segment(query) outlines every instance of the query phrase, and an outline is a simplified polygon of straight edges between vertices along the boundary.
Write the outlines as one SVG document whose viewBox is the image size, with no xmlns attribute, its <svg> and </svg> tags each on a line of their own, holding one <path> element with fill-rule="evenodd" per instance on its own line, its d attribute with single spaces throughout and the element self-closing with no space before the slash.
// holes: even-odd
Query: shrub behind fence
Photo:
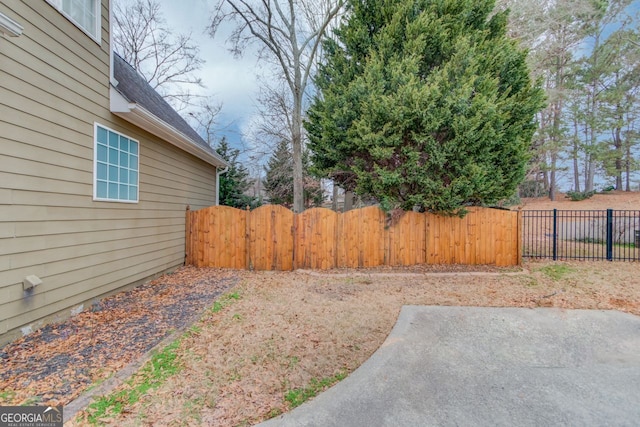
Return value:
<svg viewBox="0 0 640 427">
<path fill-rule="evenodd" d="M 266 205 L 249 212 L 222 206 L 217 206 L 195 211 L 187 211 L 186 246 L 186 263 L 200 267 L 240 268 L 262 270 L 320 269 L 389 266 L 407 266 L 419 264 L 487 264 L 507 266 L 520 264 L 520 243 L 519 212 L 483 208 L 469 208 L 469 212 L 464 218 L 439 216 L 427 213 L 406 212 L 393 222 L 379 207 L 368 207 L 340 214 L 324 208 L 315 208 L 296 215 L 282 206 Z"/>
</svg>

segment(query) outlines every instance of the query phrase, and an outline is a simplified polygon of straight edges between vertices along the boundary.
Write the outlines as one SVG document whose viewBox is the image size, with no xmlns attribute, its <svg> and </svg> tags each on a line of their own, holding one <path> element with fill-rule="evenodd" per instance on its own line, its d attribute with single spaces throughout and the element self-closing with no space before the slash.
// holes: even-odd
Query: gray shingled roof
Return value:
<svg viewBox="0 0 640 427">
<path fill-rule="evenodd" d="M 121 94 L 129 101 L 138 104 L 146 110 L 158 118 L 182 133 L 194 142 L 206 149 L 219 158 L 217 154 L 203 139 L 146 81 L 137 71 L 122 58 L 118 54 L 114 52 L 114 77 L 118 83 L 116 90 Z"/>
</svg>

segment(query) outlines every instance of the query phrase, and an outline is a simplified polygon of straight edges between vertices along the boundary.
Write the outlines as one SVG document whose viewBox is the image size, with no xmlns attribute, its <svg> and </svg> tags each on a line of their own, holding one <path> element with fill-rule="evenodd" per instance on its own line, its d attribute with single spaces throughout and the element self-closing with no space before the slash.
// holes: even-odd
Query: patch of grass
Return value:
<svg viewBox="0 0 640 427">
<path fill-rule="evenodd" d="M 202 327 L 194 325 L 189 328 L 188 333 L 190 336 L 194 336 L 199 335 L 202 331 Z"/>
<path fill-rule="evenodd" d="M 25 401 L 19 405 L 22 406 L 32 406 L 40 403 L 41 401 L 42 403 L 42 398 L 39 396 L 33 396 L 28 398 Z"/>
<path fill-rule="evenodd" d="M 279 408 L 274 408 L 267 414 L 267 418 L 273 418 L 278 416 L 282 414 L 282 410 Z"/>
<path fill-rule="evenodd" d="M 213 314 L 219 312 L 224 308 L 228 306 L 234 302 L 240 299 L 240 295 L 237 291 L 232 293 L 226 294 L 221 297 L 217 300 L 214 303 L 210 310 Z"/>
<path fill-rule="evenodd" d="M 635 245 L 635 243 L 614 243 L 615 248 L 616 247 L 625 248 L 629 248 L 634 249 L 638 246 Z"/>
<path fill-rule="evenodd" d="M 288 359 L 288 368 L 290 369 L 296 366 L 299 362 L 299 358 L 296 356 L 290 356 L 286 359 Z"/>
<path fill-rule="evenodd" d="M 230 382 L 239 381 L 241 378 L 241 376 L 237 368 L 234 368 L 231 373 L 229 373 L 228 377 L 228 381 Z"/>
<path fill-rule="evenodd" d="M 319 380 L 314 378 L 312 379 L 307 387 L 292 389 L 285 393 L 285 399 L 290 405 L 292 409 L 300 405 L 319 394 L 321 392 L 338 382 L 346 378 L 347 374 L 343 372 L 341 372 L 332 377 L 327 377 Z"/>
<path fill-rule="evenodd" d="M 5 390 L 7 391 L 1 391 L 0 394 L 0 401 L 8 401 L 12 400 L 16 393 L 14 391 L 10 390 Z"/>
<path fill-rule="evenodd" d="M 608 241 L 600 239 L 597 239 L 593 237 L 584 237 L 579 239 L 575 239 L 576 242 L 581 243 L 590 243 L 596 245 L 606 245 Z M 635 243 L 614 243 L 613 245 L 614 247 L 625 248 L 629 248 L 633 249 L 636 247 Z"/>
<path fill-rule="evenodd" d="M 179 338 L 159 352 L 155 353 L 147 363 L 130 379 L 126 383 L 127 387 L 123 389 L 102 397 L 89 405 L 87 412 L 89 413 L 87 419 L 90 424 L 95 425 L 101 423 L 104 418 L 119 414 L 123 411 L 124 408 L 137 402 L 145 393 L 151 389 L 156 389 L 165 382 L 167 378 L 181 371 L 182 366 L 179 360 L 177 351 L 181 341 Z"/>
<path fill-rule="evenodd" d="M 552 264 L 554 265 L 549 265 L 541 268 L 540 271 L 552 279 L 559 280 L 574 271 L 574 269 L 564 264 Z"/>
<path fill-rule="evenodd" d="M 201 411 L 205 403 L 205 397 L 201 396 L 191 400 L 187 400 L 183 405 L 183 417 L 191 421 L 192 420 L 200 424 L 202 423 Z"/>
</svg>

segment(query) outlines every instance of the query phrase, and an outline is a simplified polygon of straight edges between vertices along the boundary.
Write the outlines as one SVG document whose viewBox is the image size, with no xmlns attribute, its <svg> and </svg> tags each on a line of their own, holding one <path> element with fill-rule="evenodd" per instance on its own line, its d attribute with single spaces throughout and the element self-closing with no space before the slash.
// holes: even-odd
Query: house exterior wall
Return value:
<svg viewBox="0 0 640 427">
<path fill-rule="evenodd" d="M 178 149 L 112 114 L 109 110 L 109 0 L 102 0 L 102 37 L 99 45 L 44 0 L 20 1 L 0 0 L 0 11 L 23 26 L 25 31 L 18 37 L 0 37 L 0 345 L 10 341 L 31 328 L 35 328 L 94 300 L 184 263 L 185 211 L 188 204 L 193 210 L 215 204 L 215 167 Z M 140 147 L 139 203 L 93 201 L 94 122 L 139 141 Z M 23 279 L 29 275 L 37 275 L 44 282 L 29 293 L 23 290 Z"/>
</svg>

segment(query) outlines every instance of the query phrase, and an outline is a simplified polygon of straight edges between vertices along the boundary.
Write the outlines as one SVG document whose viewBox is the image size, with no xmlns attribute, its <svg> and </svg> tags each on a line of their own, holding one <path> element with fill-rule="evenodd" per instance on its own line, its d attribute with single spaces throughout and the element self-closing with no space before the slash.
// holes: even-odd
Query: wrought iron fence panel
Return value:
<svg viewBox="0 0 640 427">
<path fill-rule="evenodd" d="M 522 212 L 523 250 L 523 258 L 550 258 L 554 260 L 563 259 L 596 260 L 640 261 L 640 211 L 622 210 L 526 210 Z"/>
</svg>

